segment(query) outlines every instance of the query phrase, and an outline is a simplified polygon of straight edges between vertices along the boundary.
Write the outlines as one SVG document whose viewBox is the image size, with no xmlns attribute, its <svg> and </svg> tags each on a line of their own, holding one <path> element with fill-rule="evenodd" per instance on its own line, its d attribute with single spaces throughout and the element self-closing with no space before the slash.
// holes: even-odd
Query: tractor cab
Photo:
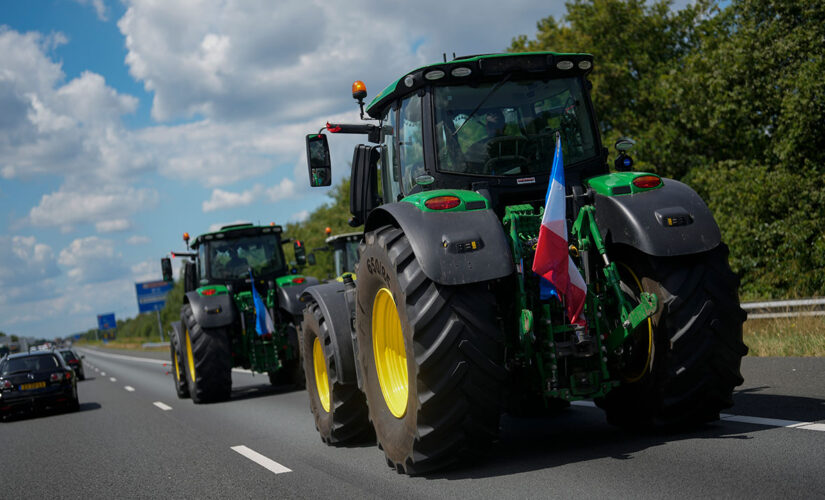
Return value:
<svg viewBox="0 0 825 500">
<path fill-rule="evenodd" d="M 474 191 L 483 195 L 498 213 L 512 200 L 543 200 L 551 169 L 556 135 L 560 135 L 568 184 L 581 183 L 583 179 L 607 172 L 606 155 L 602 148 L 586 76 L 592 70 L 592 56 L 585 54 L 544 53 L 471 56 L 418 68 L 385 88 L 365 109 L 369 117 L 379 121 L 376 125 L 327 125 L 329 133 L 365 133 L 376 146 L 357 149 L 353 161 L 353 179 L 374 176 L 372 192 L 353 193 L 355 201 L 365 200 L 366 209 L 374 208 L 377 203 L 392 203 L 419 193 L 442 189 Z M 317 185 L 320 170 L 311 165 L 330 164 L 325 136 L 317 134 L 307 138 L 312 185 Z M 362 104 L 367 90 L 357 81 L 352 94 Z M 381 186 L 372 170 L 381 169 Z M 355 217 L 363 219 L 364 214 L 354 213 Z"/>
</svg>

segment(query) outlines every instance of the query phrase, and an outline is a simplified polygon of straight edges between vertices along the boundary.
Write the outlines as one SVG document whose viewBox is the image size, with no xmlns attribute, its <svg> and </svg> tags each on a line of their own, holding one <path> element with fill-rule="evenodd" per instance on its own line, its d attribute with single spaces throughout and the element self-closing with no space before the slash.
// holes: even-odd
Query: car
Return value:
<svg viewBox="0 0 825 500">
<path fill-rule="evenodd" d="M 70 411 L 79 411 L 79 402 L 77 388 L 77 378 L 73 369 L 68 366 L 61 355 L 53 351 L 32 351 L 30 352 L 6 355 L 0 361 L 0 417 L 4 418 L 14 412 L 57 407 L 63 407 Z"/>
<path fill-rule="evenodd" d="M 57 350 L 61 355 L 68 366 L 74 369 L 79 381 L 85 380 L 85 373 L 82 359 L 83 360 L 85 356 L 77 354 L 73 349 L 67 348 Z"/>
</svg>

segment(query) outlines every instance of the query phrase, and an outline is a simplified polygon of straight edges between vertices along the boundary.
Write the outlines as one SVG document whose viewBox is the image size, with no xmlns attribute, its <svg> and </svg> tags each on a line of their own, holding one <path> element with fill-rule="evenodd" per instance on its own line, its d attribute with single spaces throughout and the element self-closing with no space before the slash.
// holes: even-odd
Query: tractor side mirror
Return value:
<svg viewBox="0 0 825 500">
<path fill-rule="evenodd" d="M 299 266 L 304 266 L 307 264 L 307 260 L 306 251 L 303 244 L 300 240 L 295 240 L 293 243 L 293 247 L 295 256 L 296 264 Z"/>
<path fill-rule="evenodd" d="M 306 145 L 310 187 L 321 187 L 331 185 L 331 165 L 329 148 L 326 135 L 322 134 L 310 134 L 306 136 Z"/>
<path fill-rule="evenodd" d="M 167 257 L 161 259 L 162 280 L 169 282 L 173 282 L 173 272 L 172 268 L 171 259 Z"/>
</svg>

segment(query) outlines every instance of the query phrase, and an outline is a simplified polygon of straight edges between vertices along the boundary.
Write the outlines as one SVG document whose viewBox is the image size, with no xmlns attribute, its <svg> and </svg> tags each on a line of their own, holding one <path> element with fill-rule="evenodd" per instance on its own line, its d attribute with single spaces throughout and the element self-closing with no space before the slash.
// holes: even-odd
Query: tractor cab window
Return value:
<svg viewBox="0 0 825 500">
<path fill-rule="evenodd" d="M 410 194 L 416 186 L 416 178 L 425 174 L 423 142 L 422 135 L 422 97 L 415 93 L 402 101 L 399 114 L 398 147 L 401 183 L 404 194 Z"/>
<path fill-rule="evenodd" d="M 521 175 L 550 172 L 555 145 L 555 133 L 560 132 L 565 165 L 569 165 L 598 155 L 592 121 L 585 102 L 580 79 L 567 78 L 546 81 L 536 80 L 481 83 L 476 86 L 441 86 L 434 89 L 435 132 L 438 169 L 445 172 L 493 176 Z"/>
<path fill-rule="evenodd" d="M 207 245 L 202 244 L 198 248 L 198 275 L 200 279 L 204 279 L 207 275 Z"/>
<path fill-rule="evenodd" d="M 381 145 L 381 176 L 383 187 L 383 198 L 389 202 L 393 202 L 398 201 L 401 191 L 401 179 L 399 155 L 397 149 L 396 136 L 394 132 L 397 114 L 398 114 L 392 105 L 385 113 L 380 124 L 382 128 Z"/>
<path fill-rule="evenodd" d="M 284 268 L 284 260 L 279 238 L 275 235 L 261 235 L 259 236 L 238 238 L 211 242 L 209 259 L 210 275 L 213 279 L 222 279 L 231 280 L 248 278 L 250 268 L 257 277 L 282 272 Z"/>
</svg>

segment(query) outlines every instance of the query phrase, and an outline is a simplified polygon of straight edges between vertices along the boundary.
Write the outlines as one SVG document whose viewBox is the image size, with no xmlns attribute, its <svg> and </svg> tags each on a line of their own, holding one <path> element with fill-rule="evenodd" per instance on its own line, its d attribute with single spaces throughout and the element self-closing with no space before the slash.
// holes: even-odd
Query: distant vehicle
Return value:
<svg viewBox="0 0 825 500">
<path fill-rule="evenodd" d="M 85 373 L 82 359 L 84 359 L 84 355 L 78 355 L 73 349 L 65 348 L 58 351 L 61 355 L 68 366 L 74 369 L 74 371 L 78 378 L 78 380 L 85 380 Z"/>
<path fill-rule="evenodd" d="M 77 387 L 77 378 L 73 369 L 68 366 L 60 355 L 52 351 L 34 351 L 26 353 L 12 354 L 0 359 L 0 418 L 4 418 L 14 412 L 41 409 L 49 407 L 64 407 L 70 411 L 79 411 Z"/>
</svg>

